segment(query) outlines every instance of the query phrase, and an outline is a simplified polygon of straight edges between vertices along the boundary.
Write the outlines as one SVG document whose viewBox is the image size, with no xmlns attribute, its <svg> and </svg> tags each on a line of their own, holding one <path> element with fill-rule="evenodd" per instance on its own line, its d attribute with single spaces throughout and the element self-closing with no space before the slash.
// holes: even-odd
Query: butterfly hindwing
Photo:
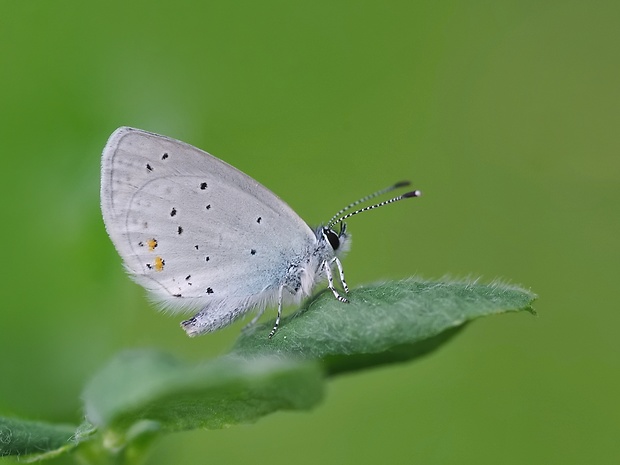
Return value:
<svg viewBox="0 0 620 465">
<path fill-rule="evenodd" d="M 182 142 L 131 128 L 120 128 L 111 137 L 104 150 L 102 172 L 102 211 L 108 232 L 134 279 L 150 291 L 156 299 L 173 308 L 197 308 L 212 305 L 220 307 L 228 301 L 235 302 L 260 299 L 261 293 L 270 293 L 280 285 L 291 259 L 309 249 L 316 240 L 314 233 L 288 205 L 259 183 L 240 171 L 203 151 Z"/>
</svg>

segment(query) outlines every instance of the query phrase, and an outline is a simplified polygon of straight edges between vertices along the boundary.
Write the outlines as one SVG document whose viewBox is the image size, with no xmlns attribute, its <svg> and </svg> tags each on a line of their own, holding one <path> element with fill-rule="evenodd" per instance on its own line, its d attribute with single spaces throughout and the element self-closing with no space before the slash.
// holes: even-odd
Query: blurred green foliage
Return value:
<svg viewBox="0 0 620 465">
<path fill-rule="evenodd" d="M 341 463 L 612 464 L 620 454 L 617 440 L 620 343 L 615 333 L 620 319 L 614 300 L 620 255 L 620 213 L 617 206 L 620 182 L 618 26 L 619 2 L 360 2 L 68 2 L 0 2 L 0 111 L 3 293 L 5 299 L 0 317 L 0 352 L 4 357 L 0 379 L 0 414 L 76 424 L 81 418 L 79 395 L 85 381 L 118 350 L 151 345 L 197 361 L 227 351 L 244 323 L 199 339 L 187 339 L 174 317 L 157 313 L 125 274 L 104 229 L 98 206 L 99 156 L 107 137 L 117 126 L 130 125 L 185 140 L 235 165 L 276 192 L 312 225 L 325 220 L 349 201 L 406 177 L 426 196 L 352 219 L 353 248 L 344 264 L 350 286 L 412 275 L 506 277 L 538 292 L 538 320 L 518 315 L 480 321 L 443 350 L 420 362 L 340 378 L 330 385 L 324 403 L 315 412 L 273 415 L 250 427 L 169 436 L 158 445 L 149 463 L 246 463 L 259 457 L 274 463 Z"/>
</svg>

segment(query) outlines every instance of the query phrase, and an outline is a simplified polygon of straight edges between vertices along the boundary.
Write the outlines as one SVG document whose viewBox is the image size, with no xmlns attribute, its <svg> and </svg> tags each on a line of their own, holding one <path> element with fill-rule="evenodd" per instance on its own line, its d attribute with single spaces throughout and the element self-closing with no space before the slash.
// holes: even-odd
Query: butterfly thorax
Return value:
<svg viewBox="0 0 620 465">
<path fill-rule="evenodd" d="M 285 288 L 294 296 L 300 298 L 311 295 L 313 289 L 318 282 L 326 278 L 325 265 L 330 266 L 335 257 L 340 257 L 349 250 L 350 242 L 350 236 L 345 233 L 345 227 L 338 233 L 331 229 L 321 226 L 314 230 L 316 240 L 309 247 L 297 256 L 295 261 L 290 264 L 285 279 Z"/>
</svg>

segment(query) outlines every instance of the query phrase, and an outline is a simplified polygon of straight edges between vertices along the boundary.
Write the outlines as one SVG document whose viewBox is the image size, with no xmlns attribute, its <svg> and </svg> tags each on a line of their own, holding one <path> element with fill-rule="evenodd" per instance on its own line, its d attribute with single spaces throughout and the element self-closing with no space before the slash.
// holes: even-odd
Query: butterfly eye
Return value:
<svg viewBox="0 0 620 465">
<path fill-rule="evenodd" d="M 332 230 L 324 227 L 323 232 L 324 236 L 326 237 L 334 251 L 338 249 L 340 245 L 340 241 L 338 235 Z"/>
</svg>

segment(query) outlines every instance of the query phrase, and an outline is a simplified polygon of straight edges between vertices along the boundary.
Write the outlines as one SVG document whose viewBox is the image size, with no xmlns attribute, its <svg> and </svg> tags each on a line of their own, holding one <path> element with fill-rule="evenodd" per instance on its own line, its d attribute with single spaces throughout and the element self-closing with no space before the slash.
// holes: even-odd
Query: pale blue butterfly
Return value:
<svg viewBox="0 0 620 465">
<path fill-rule="evenodd" d="M 207 153 L 183 142 L 137 129 L 122 127 L 113 133 L 105 146 L 102 157 L 101 206 L 106 229 L 132 278 L 148 290 L 153 298 L 168 309 L 200 311 L 181 324 L 189 336 L 194 336 L 222 328 L 250 310 L 258 310 L 255 322 L 266 307 L 278 304 L 277 318 L 269 337 L 277 332 L 284 303 L 298 303 L 304 297 L 310 295 L 317 282 L 327 278 L 329 289 L 340 302 L 348 302 L 333 285 L 333 267 L 337 268 L 344 291 L 348 293 L 340 258 L 349 249 L 350 241 L 344 220 L 355 214 L 407 198 L 420 196 L 421 192 L 416 190 L 341 216 L 349 209 L 363 202 L 410 183 L 401 182 L 356 201 L 341 210 L 324 225 L 312 229 L 282 200 L 255 180 L 230 165 Z"/>
</svg>

